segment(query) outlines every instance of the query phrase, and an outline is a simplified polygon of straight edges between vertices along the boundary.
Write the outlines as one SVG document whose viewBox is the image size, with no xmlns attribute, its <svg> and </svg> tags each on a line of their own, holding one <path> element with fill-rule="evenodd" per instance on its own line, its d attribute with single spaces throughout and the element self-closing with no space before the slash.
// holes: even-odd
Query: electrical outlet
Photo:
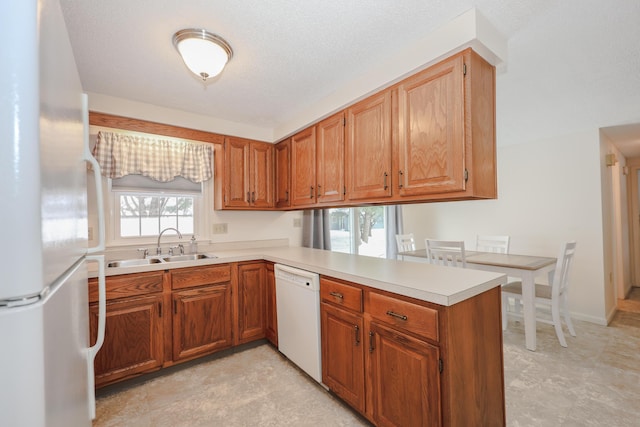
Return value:
<svg viewBox="0 0 640 427">
<path fill-rule="evenodd" d="M 302 227 L 302 222 L 301 218 L 294 218 L 293 221 L 293 227 L 299 228 Z"/>
<path fill-rule="evenodd" d="M 88 240 L 93 240 L 93 227 L 88 227 Z"/>
<path fill-rule="evenodd" d="M 213 234 L 226 234 L 228 231 L 227 223 L 215 223 L 217 224 L 213 224 Z"/>
</svg>

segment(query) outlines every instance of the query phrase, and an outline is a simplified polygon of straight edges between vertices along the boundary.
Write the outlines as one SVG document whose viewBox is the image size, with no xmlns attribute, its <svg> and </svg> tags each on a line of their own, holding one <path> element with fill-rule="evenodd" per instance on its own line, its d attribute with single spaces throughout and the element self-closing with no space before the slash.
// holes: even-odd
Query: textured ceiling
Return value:
<svg viewBox="0 0 640 427">
<path fill-rule="evenodd" d="M 640 3 L 636 0 L 619 0 L 614 3 L 597 0 L 476 0 L 247 0 L 243 1 L 221 0 L 61 0 L 84 89 L 88 92 L 107 95 L 205 115 L 234 122 L 275 129 L 300 111 L 328 96 L 414 40 L 428 36 L 435 29 L 475 6 L 509 42 L 508 62 L 499 68 L 497 85 L 498 143 L 512 143 L 576 130 L 640 122 L 640 64 L 638 46 L 640 39 Z M 171 42 L 172 35 L 178 30 L 192 27 L 205 28 L 225 38 L 234 49 L 234 56 L 221 75 L 204 85 L 185 68 Z"/>
</svg>

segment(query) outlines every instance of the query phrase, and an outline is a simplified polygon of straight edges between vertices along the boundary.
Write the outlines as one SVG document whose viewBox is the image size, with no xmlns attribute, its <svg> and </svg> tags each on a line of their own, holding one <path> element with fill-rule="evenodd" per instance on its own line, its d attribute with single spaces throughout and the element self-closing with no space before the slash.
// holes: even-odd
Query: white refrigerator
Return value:
<svg viewBox="0 0 640 427">
<path fill-rule="evenodd" d="M 0 231 L 2 249 L 0 253 L 0 426 L 90 426 L 95 410 L 93 379 L 93 360 L 104 336 L 104 264 L 102 256 L 90 254 L 104 250 L 104 219 L 99 219 L 99 245 L 88 249 L 87 193 L 86 188 L 87 161 L 93 165 L 93 174 L 99 175 L 99 168 L 88 151 L 88 122 L 87 101 L 84 95 L 58 0 L 3 0 L 0 4 L 0 102 Z M 89 347 L 87 262 L 98 262 L 101 301 L 98 339 L 94 347 Z M 99 212 L 103 213 L 101 188 L 97 188 Z"/>
</svg>

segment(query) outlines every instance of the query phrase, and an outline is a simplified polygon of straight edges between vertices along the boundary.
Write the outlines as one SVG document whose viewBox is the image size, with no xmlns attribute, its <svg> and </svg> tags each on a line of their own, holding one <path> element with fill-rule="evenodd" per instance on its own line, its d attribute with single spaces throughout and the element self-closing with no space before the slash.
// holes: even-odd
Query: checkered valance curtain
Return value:
<svg viewBox="0 0 640 427">
<path fill-rule="evenodd" d="M 201 144 L 185 141 L 157 139 L 152 137 L 100 131 L 97 136 L 97 141 L 93 151 L 94 156 L 100 165 L 103 175 L 110 178 L 118 178 L 128 175 L 141 175 L 149 177 L 157 181 L 166 182 L 172 181 L 176 176 L 181 176 L 195 183 L 206 181 L 212 177 L 212 163 L 213 147 L 209 144 Z"/>
</svg>

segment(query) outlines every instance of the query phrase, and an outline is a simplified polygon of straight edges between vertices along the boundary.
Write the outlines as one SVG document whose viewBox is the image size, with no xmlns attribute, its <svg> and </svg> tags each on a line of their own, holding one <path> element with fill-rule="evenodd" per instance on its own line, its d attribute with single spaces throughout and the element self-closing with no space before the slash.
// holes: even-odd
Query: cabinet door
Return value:
<svg viewBox="0 0 640 427">
<path fill-rule="evenodd" d="M 147 297 L 131 298 L 107 303 L 105 336 L 103 345 L 95 359 L 95 386 L 99 387 L 127 377 L 155 370 L 161 367 L 164 359 L 163 352 L 162 295 L 156 295 Z M 92 303 L 89 308 L 90 318 L 90 334 L 91 344 L 95 343 L 97 335 L 98 313 L 98 303 Z"/>
<path fill-rule="evenodd" d="M 291 198 L 293 206 L 302 206 L 311 205 L 316 202 L 316 138 L 315 127 L 311 127 L 291 137 L 291 153 L 292 157 L 291 166 L 292 191 Z"/>
<path fill-rule="evenodd" d="M 264 263 L 260 262 L 256 263 L 240 264 L 238 267 L 238 343 L 244 343 L 265 337 L 265 275 L 266 272 Z"/>
<path fill-rule="evenodd" d="M 371 321 L 369 335 L 369 351 L 373 399 L 373 415 L 378 425 L 407 427 L 416 426 L 441 426 L 440 396 L 439 348 Z"/>
<path fill-rule="evenodd" d="M 225 189 L 224 202 L 225 207 L 250 207 L 250 154 L 248 141 L 240 138 L 226 137 L 224 147 L 224 185 Z"/>
<path fill-rule="evenodd" d="M 391 95 L 389 90 L 385 90 L 352 106 L 347 109 L 346 152 L 347 197 L 351 200 L 391 197 Z"/>
<path fill-rule="evenodd" d="M 273 145 L 268 143 L 256 142 L 250 143 L 250 160 L 251 164 L 250 173 L 251 206 L 258 208 L 269 208 L 274 206 L 273 198 L 274 180 L 273 157 Z"/>
<path fill-rule="evenodd" d="M 364 413 L 365 403 L 363 325 L 363 320 L 361 316 L 333 307 L 326 303 L 321 303 L 322 364 L 322 382 L 359 412 Z"/>
<path fill-rule="evenodd" d="M 291 162 L 290 139 L 288 139 L 275 145 L 275 157 L 276 185 L 275 204 L 277 208 L 283 208 L 290 207 L 290 193 L 291 183 L 290 172 Z"/>
<path fill-rule="evenodd" d="M 345 124 L 344 113 L 340 113 L 320 122 L 317 126 L 317 149 L 316 153 L 317 179 L 317 201 L 320 203 L 335 202 L 344 200 L 345 187 L 344 176 L 344 132 Z"/>
<path fill-rule="evenodd" d="M 265 292 L 266 296 L 265 325 L 265 333 L 266 337 L 271 343 L 277 347 L 278 344 L 277 339 L 277 315 L 276 296 L 275 277 L 273 264 L 268 263 L 266 267 L 266 283 Z"/>
<path fill-rule="evenodd" d="M 451 59 L 444 61 L 402 82 L 397 88 L 398 106 L 397 112 L 398 132 L 397 157 L 397 190 L 399 195 L 406 196 L 463 191 L 465 186 L 464 73 L 464 59 L 459 55 Z"/>
<path fill-rule="evenodd" d="M 230 283 L 211 286 L 176 292 L 173 293 L 173 360 L 176 361 L 206 354 L 232 345 L 231 302 Z"/>
</svg>

